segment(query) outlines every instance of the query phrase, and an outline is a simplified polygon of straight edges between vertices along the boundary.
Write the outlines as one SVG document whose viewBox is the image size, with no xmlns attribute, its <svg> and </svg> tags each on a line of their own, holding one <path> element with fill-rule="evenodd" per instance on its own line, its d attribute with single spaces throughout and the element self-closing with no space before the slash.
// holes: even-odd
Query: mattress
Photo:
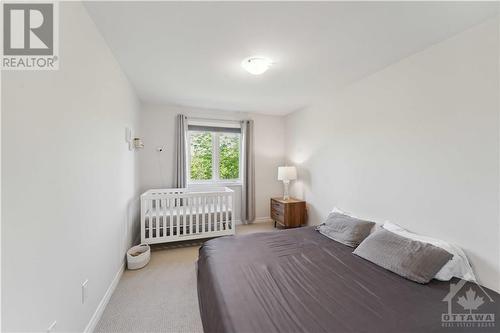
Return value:
<svg viewBox="0 0 500 333">
<path fill-rule="evenodd" d="M 471 331 L 470 327 L 458 327 L 456 323 L 449 323 L 444 315 L 448 313 L 484 313 L 499 317 L 500 295 L 484 287 L 485 296 L 474 283 L 466 282 L 459 292 L 463 294 L 470 288 L 477 292 L 476 297 L 482 297 L 483 303 L 477 310 L 467 310 L 459 305 L 457 298 L 460 293 L 450 295 L 450 283 L 433 280 L 425 286 L 406 279 L 352 254 L 353 249 L 323 236 L 310 227 L 275 232 L 223 237 L 208 241 L 200 248 L 197 275 L 200 312 L 205 333 L 254 332 L 461 332 Z M 491 322 L 474 328 L 473 332 L 497 332 L 499 327 L 491 327 Z M 459 279 L 454 279 L 452 283 L 459 283 Z"/>
</svg>

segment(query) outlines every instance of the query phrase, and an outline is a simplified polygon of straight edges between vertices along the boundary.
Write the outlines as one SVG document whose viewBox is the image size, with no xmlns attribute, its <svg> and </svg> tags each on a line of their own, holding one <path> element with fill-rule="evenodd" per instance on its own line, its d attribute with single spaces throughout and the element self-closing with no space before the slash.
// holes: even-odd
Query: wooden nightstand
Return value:
<svg viewBox="0 0 500 333">
<path fill-rule="evenodd" d="M 292 198 L 285 200 L 281 198 L 271 198 L 270 206 L 271 214 L 271 219 L 273 219 L 275 224 L 274 225 L 276 228 L 276 222 L 286 228 L 300 227 L 306 223 L 306 205 L 305 201 L 299 200 Z"/>
</svg>

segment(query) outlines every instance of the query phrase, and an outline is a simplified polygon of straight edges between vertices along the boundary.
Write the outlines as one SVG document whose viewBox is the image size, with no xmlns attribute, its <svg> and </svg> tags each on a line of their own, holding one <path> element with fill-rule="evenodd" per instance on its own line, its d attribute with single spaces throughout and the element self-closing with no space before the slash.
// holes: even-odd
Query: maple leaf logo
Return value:
<svg viewBox="0 0 500 333">
<path fill-rule="evenodd" d="M 476 296 L 476 292 L 470 288 L 466 291 L 465 297 L 463 296 L 459 297 L 457 303 L 462 306 L 465 310 L 469 310 L 469 313 L 472 313 L 472 310 L 477 310 L 479 306 L 481 306 L 484 302 L 483 297 Z"/>
</svg>

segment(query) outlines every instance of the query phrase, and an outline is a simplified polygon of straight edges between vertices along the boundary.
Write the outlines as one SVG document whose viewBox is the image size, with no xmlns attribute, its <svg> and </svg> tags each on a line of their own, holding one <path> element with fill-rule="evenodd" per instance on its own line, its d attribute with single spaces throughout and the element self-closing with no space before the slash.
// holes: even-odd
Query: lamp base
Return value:
<svg viewBox="0 0 500 333">
<path fill-rule="evenodd" d="M 284 189 L 283 200 L 288 200 L 290 199 L 289 192 L 289 185 L 290 181 L 283 181 L 284 185 Z"/>
</svg>

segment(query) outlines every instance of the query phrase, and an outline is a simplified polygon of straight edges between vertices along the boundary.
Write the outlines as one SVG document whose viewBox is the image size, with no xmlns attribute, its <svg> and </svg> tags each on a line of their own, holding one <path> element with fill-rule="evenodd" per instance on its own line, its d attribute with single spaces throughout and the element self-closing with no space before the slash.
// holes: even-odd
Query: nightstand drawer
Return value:
<svg viewBox="0 0 500 333">
<path fill-rule="evenodd" d="M 280 222 L 284 222 L 284 213 L 274 209 L 271 209 L 271 217 L 272 219 Z"/>
<path fill-rule="evenodd" d="M 271 202 L 271 210 L 274 210 L 279 213 L 284 214 L 284 204 L 281 203 L 273 200 Z"/>
</svg>

